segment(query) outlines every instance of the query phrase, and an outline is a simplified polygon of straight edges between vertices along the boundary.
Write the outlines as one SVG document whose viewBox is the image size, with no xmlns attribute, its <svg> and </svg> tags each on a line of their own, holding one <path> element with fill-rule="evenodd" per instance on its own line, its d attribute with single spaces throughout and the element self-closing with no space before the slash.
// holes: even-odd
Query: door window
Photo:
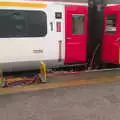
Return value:
<svg viewBox="0 0 120 120">
<path fill-rule="evenodd" d="M 116 31 L 116 15 L 114 14 L 110 15 L 107 16 L 106 25 L 105 32 L 110 33 L 115 33 Z"/>
<path fill-rule="evenodd" d="M 72 34 L 83 34 L 84 32 L 84 15 L 80 14 L 73 14 L 72 17 Z"/>
</svg>

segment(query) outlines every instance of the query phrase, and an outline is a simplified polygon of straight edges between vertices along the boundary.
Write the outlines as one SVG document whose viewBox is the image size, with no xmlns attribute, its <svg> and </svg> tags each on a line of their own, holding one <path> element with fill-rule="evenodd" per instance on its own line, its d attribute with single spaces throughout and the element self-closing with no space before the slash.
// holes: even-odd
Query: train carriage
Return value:
<svg viewBox="0 0 120 120">
<path fill-rule="evenodd" d="M 86 62 L 86 54 L 87 32 L 87 18 L 88 8 L 86 3 L 81 3 L 59 2 L 36 1 L 31 1 L 7 0 L 5 1 L 0 1 L 0 60 L 1 66 L 4 71 L 14 71 L 35 69 L 39 68 L 39 62 L 44 61 L 48 67 L 51 66 L 63 65 L 65 63 L 71 63 L 82 62 L 80 63 Z"/>
<path fill-rule="evenodd" d="M 0 69 L 3 69 L 3 71 L 8 72 L 18 71 L 25 70 L 30 70 L 39 69 L 39 61 L 44 61 L 47 65 L 47 67 L 53 67 L 62 66 L 66 64 L 75 64 L 73 63 L 86 64 L 88 61 L 88 38 L 89 40 L 88 31 L 88 3 L 63 2 L 57 1 L 20 0 L 1 0 L 0 3 Z M 120 31 L 119 28 L 119 17 L 120 19 L 119 10 L 119 5 L 107 5 L 104 10 L 104 22 L 103 37 L 101 45 L 102 46 L 100 58 L 103 62 L 108 63 L 119 64 L 120 62 L 119 53 L 120 55 L 119 45 L 120 41 L 119 36 Z M 115 20 L 118 23 L 114 23 Z M 110 31 L 112 27 L 112 32 Z"/>
</svg>

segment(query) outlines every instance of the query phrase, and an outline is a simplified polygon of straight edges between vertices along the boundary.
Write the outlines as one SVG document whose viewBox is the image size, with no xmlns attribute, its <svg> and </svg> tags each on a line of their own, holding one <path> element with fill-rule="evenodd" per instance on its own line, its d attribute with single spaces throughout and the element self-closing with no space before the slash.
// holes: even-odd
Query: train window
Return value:
<svg viewBox="0 0 120 120">
<path fill-rule="evenodd" d="M 0 37 L 42 37 L 46 35 L 47 33 L 47 18 L 46 14 L 42 11 L 31 11 L 15 10 L 0 10 Z"/>
<path fill-rule="evenodd" d="M 106 27 L 105 32 L 110 33 L 115 33 L 116 31 L 116 15 L 114 14 L 110 15 L 107 16 Z"/>
<path fill-rule="evenodd" d="M 7 34 L 9 36 L 10 35 L 14 37 L 15 36 L 22 36 L 23 34 L 23 37 L 27 30 L 26 27 L 26 19 L 25 21 L 26 17 L 26 14 L 24 12 L 20 11 L 18 12 L 12 12 L 8 18 L 10 26 L 11 31 Z"/>
<path fill-rule="evenodd" d="M 29 21 L 28 19 L 29 23 L 28 28 L 28 33 L 33 36 L 35 37 L 44 36 L 46 35 L 47 31 L 47 23 L 46 14 L 44 12 L 40 12 L 32 11 L 28 13 L 29 15 L 29 19 L 28 17 Z"/>
<path fill-rule="evenodd" d="M 72 17 L 72 33 L 75 34 L 83 34 L 84 32 L 84 15 L 82 14 L 73 14 Z"/>
</svg>

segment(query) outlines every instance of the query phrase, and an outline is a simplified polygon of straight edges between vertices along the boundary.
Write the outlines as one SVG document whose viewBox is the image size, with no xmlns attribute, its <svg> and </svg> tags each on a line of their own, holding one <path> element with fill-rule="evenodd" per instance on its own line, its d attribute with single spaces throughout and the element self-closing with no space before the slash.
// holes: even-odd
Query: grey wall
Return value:
<svg viewBox="0 0 120 120">
<path fill-rule="evenodd" d="M 120 5 L 120 0 L 105 0 L 108 2 L 106 3 L 111 3 L 111 4 L 115 3 L 119 3 Z"/>
<path fill-rule="evenodd" d="M 88 0 L 46 0 L 49 1 L 65 1 L 68 2 L 66 1 L 71 2 L 88 2 Z M 110 4 L 116 3 L 120 3 L 120 0 L 103 0 Z"/>
<path fill-rule="evenodd" d="M 88 2 L 88 0 L 42 0 L 45 1 L 56 1 L 69 2 Z"/>
</svg>

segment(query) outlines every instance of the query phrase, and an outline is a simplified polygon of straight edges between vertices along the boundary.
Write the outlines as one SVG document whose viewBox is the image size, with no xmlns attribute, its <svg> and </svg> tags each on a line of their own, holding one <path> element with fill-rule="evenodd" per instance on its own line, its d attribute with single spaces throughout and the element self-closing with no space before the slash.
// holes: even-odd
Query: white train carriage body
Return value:
<svg viewBox="0 0 120 120">
<path fill-rule="evenodd" d="M 66 63 L 81 62 L 86 62 L 86 56 L 87 34 L 87 4 L 69 3 L 56 2 L 38 1 L 13 0 L 0 0 L 0 67 L 5 71 L 13 71 L 26 70 L 35 69 L 39 68 L 39 62 L 44 61 L 48 66 L 54 66 L 61 65 Z"/>
</svg>

